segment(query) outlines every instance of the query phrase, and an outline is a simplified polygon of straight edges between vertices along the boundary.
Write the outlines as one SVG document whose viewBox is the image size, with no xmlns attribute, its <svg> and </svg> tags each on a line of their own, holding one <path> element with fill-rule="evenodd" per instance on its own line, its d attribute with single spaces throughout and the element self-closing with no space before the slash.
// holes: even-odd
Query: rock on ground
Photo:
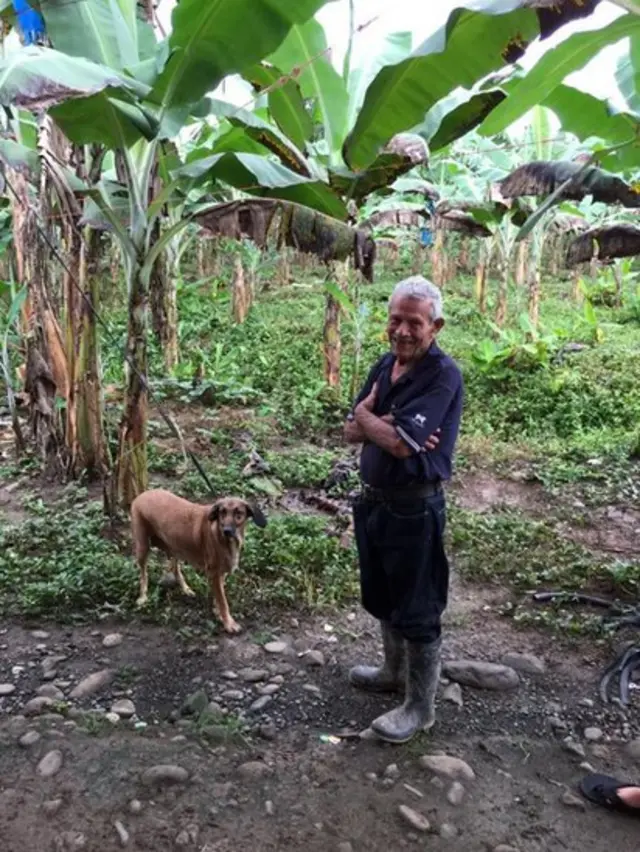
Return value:
<svg viewBox="0 0 640 852">
<path fill-rule="evenodd" d="M 421 767 L 430 771 L 439 776 L 442 776 L 454 781 L 473 781 L 475 778 L 475 774 L 472 768 L 463 759 L 445 755 L 424 755 L 419 761 Z"/>
<path fill-rule="evenodd" d="M 470 660 L 447 661 L 443 665 L 443 671 L 446 676 L 459 683 L 477 688 L 498 691 L 504 691 L 517 688 L 520 683 L 519 674 L 512 668 L 499 664 Z"/>
<path fill-rule="evenodd" d="M 187 770 L 177 765 L 166 764 L 162 764 L 151 767 L 143 772 L 141 778 L 143 784 L 148 785 L 157 785 L 184 783 L 189 779 L 189 774 Z"/>
<path fill-rule="evenodd" d="M 81 699 L 92 695 L 101 690 L 106 686 L 110 684 L 114 676 L 114 670 L 107 668 L 94 673 L 82 679 L 70 693 L 71 699 Z"/>
<path fill-rule="evenodd" d="M 63 760 L 62 752 L 58 750 L 54 750 L 49 752 L 42 758 L 37 767 L 37 771 L 40 776 L 44 778 L 49 778 L 54 776 L 62 768 Z"/>
<path fill-rule="evenodd" d="M 399 805 L 399 812 L 402 817 L 410 826 L 416 830 L 424 833 L 430 830 L 430 821 L 423 815 L 406 805 Z"/>
</svg>

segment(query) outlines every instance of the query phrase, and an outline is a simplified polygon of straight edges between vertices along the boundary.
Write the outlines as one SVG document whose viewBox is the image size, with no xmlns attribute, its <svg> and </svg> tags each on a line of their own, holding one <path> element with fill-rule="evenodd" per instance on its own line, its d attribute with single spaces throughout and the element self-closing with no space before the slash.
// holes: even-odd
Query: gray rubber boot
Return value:
<svg viewBox="0 0 640 852">
<path fill-rule="evenodd" d="M 388 623 L 380 621 L 384 652 L 384 664 L 380 667 L 361 665 L 352 668 L 349 674 L 349 681 L 354 687 L 371 692 L 397 692 L 402 688 L 405 658 L 405 648 L 402 636 L 392 629 Z"/>
<path fill-rule="evenodd" d="M 430 729 L 435 724 L 435 698 L 439 681 L 441 666 L 440 655 L 441 639 L 429 644 L 406 641 L 407 663 L 405 701 L 403 705 L 379 717 L 371 724 L 371 728 L 377 737 L 391 743 L 403 743 L 409 741 L 417 732 Z"/>
</svg>

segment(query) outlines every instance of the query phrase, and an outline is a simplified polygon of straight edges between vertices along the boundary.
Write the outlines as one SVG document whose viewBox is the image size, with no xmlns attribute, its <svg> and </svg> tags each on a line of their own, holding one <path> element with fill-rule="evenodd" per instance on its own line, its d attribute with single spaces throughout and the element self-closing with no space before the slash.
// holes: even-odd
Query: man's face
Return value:
<svg viewBox="0 0 640 852">
<path fill-rule="evenodd" d="M 396 297 L 390 302 L 387 332 L 392 351 L 401 365 L 418 359 L 427 351 L 443 324 L 443 320 L 439 319 L 434 322 L 431 318 L 432 302 L 411 297 Z"/>
</svg>

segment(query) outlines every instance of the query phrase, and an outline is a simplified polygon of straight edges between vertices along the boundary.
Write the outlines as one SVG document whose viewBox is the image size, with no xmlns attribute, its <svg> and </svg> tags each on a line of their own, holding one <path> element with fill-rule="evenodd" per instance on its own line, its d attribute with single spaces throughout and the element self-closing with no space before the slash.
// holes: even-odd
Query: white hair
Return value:
<svg viewBox="0 0 640 852">
<path fill-rule="evenodd" d="M 396 298 L 411 298 L 422 301 L 427 301 L 431 302 L 431 319 L 434 321 L 442 318 L 443 314 L 443 302 L 441 290 L 437 286 L 427 279 L 419 275 L 414 275 L 400 281 L 395 287 L 390 298 L 390 303 Z"/>
</svg>

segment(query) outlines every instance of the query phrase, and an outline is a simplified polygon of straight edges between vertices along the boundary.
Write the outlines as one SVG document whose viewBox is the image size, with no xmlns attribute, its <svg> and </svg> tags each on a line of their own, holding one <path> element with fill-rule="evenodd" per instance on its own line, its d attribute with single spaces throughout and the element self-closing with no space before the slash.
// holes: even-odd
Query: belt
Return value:
<svg viewBox="0 0 640 852">
<path fill-rule="evenodd" d="M 363 482 L 361 494 L 364 499 L 374 501 L 381 501 L 399 499 L 419 499 L 440 494 L 443 490 L 440 480 L 431 482 L 407 486 L 383 488 L 375 488 Z"/>
</svg>

